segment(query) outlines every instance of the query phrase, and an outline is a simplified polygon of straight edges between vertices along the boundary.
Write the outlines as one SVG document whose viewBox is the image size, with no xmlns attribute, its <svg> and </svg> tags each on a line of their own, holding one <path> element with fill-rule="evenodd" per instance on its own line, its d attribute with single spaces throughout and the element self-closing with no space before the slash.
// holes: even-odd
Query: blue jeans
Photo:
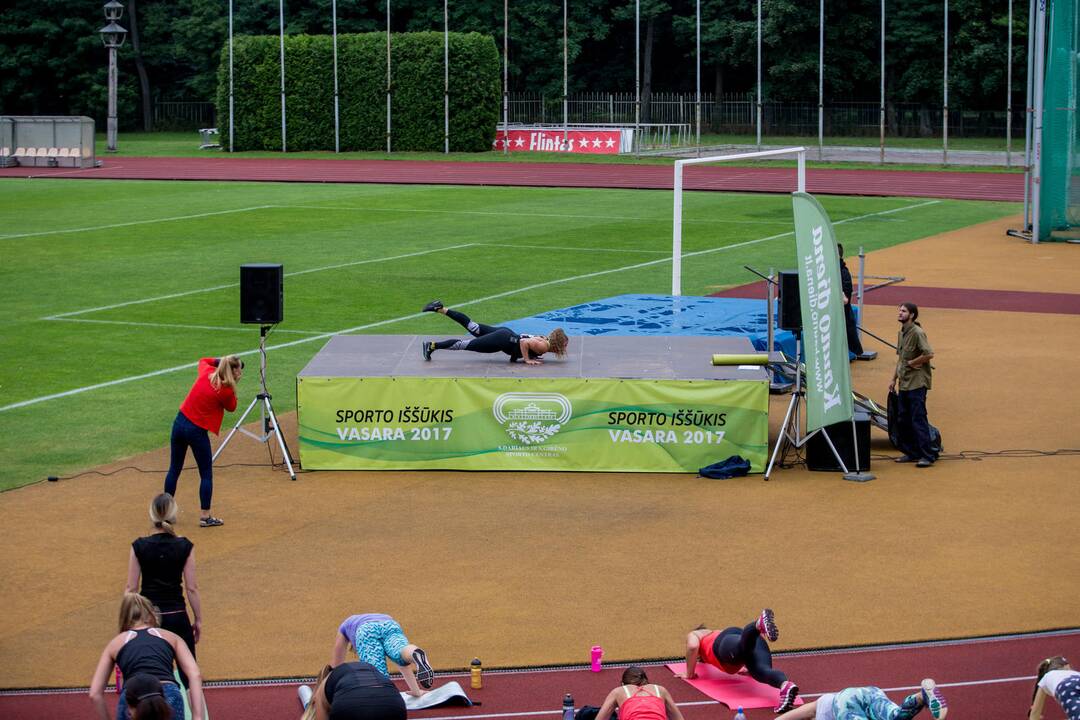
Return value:
<svg viewBox="0 0 1080 720">
<path fill-rule="evenodd" d="M 923 707 L 918 693 L 908 696 L 900 706 L 890 701 L 883 691 L 876 687 L 871 686 L 845 689 L 835 695 L 833 700 L 834 720 L 911 720 Z"/>
<path fill-rule="evenodd" d="M 927 389 L 925 387 L 906 391 L 901 390 L 897 394 L 897 418 L 899 442 L 899 448 L 905 455 L 917 459 L 923 458 L 934 461 L 938 459 L 938 454 L 933 450 L 926 408 Z"/>
<path fill-rule="evenodd" d="M 166 700 L 173 712 L 173 716 L 174 720 L 181 720 L 185 717 L 184 706 L 184 700 L 182 692 L 176 684 L 172 683 L 163 682 L 162 687 Z M 121 690 L 117 707 L 116 720 L 129 720 L 125 693 Z"/>
<path fill-rule="evenodd" d="M 192 423 L 182 412 L 178 412 L 171 431 L 171 453 L 170 466 L 165 479 L 164 491 L 175 497 L 178 478 L 184 466 L 187 450 L 190 447 L 198 467 L 201 480 L 199 492 L 201 510 L 210 511 L 213 488 L 213 475 L 211 446 L 208 431 Z"/>
</svg>

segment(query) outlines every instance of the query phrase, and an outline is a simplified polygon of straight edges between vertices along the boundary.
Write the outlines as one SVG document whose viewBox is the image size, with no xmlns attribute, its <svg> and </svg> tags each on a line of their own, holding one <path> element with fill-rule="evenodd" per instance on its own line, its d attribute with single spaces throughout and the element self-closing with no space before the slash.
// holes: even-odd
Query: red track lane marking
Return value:
<svg viewBox="0 0 1080 720">
<path fill-rule="evenodd" d="M 901 284 L 881 287 L 865 294 L 865 304 L 888 306 L 911 300 L 921 306 L 940 308 L 978 310 L 1059 314 L 1080 314 L 1080 294 L 1030 291 L 972 289 L 939 287 L 911 286 Z M 711 296 L 765 300 L 764 280 L 749 284 L 727 289 Z"/>
</svg>

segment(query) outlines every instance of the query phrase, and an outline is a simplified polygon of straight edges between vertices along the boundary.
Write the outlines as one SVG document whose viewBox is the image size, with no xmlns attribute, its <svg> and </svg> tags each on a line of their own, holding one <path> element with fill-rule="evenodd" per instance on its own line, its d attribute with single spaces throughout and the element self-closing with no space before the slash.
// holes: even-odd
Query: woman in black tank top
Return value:
<svg viewBox="0 0 1080 720">
<path fill-rule="evenodd" d="M 129 567 L 126 592 L 138 592 L 151 601 L 158 609 L 160 617 L 159 626 L 176 634 L 183 639 L 193 657 L 196 657 L 196 644 L 200 638 L 202 622 L 201 604 L 196 575 L 193 543 L 185 537 L 177 536 L 174 529 L 178 510 L 175 500 L 168 493 L 161 493 L 151 501 L 149 513 L 154 530 L 153 534 L 134 540 L 129 557 Z M 194 624 L 189 618 L 184 600 L 185 590 L 194 618 Z M 185 674 L 181 671 L 180 678 L 185 687 L 189 684 Z"/>
<path fill-rule="evenodd" d="M 317 687 L 303 716 L 303 720 L 406 720 L 406 706 L 401 694 L 390 680 L 370 664 L 362 662 L 352 662 L 339 664 Z"/>
<path fill-rule="evenodd" d="M 97 717 L 101 720 L 109 720 L 109 714 L 104 697 L 104 691 L 114 666 L 118 665 L 125 678 L 147 675 L 160 681 L 167 701 L 181 719 L 184 715 L 183 696 L 173 677 L 173 663 L 186 674 L 190 683 L 189 691 L 192 720 L 202 720 L 204 716 L 204 702 L 199 668 L 183 640 L 174 633 L 159 628 L 155 608 L 147 598 L 133 593 L 125 593 L 120 609 L 119 634 L 108 643 L 102 653 L 92 679 L 89 692 Z M 128 720 L 125 695 L 121 694 L 116 716 L 117 720 Z"/>
</svg>

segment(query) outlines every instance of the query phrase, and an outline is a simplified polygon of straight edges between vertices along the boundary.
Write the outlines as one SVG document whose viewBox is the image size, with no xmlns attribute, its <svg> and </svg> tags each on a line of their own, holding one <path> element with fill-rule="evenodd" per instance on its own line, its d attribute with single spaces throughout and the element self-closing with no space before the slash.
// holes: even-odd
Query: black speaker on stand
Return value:
<svg viewBox="0 0 1080 720">
<path fill-rule="evenodd" d="M 273 326 L 283 321 L 283 266 L 279 264 L 242 264 L 240 268 L 240 311 L 242 324 L 256 324 L 260 326 L 259 348 L 259 391 L 211 456 L 214 462 L 238 431 L 264 444 L 274 437 L 282 452 L 284 463 L 291 479 L 296 480 L 293 460 L 272 405 L 272 397 L 268 390 L 266 380 L 267 367 L 266 352 L 266 338 Z M 260 409 L 262 433 L 254 433 L 242 427 L 248 416 L 256 407 Z"/>
<path fill-rule="evenodd" d="M 283 266 L 279 264 L 242 264 L 240 268 L 240 304 L 241 324 L 275 325 L 283 321 Z"/>
<path fill-rule="evenodd" d="M 799 277 L 797 271 L 779 271 L 778 276 L 779 302 L 779 318 L 778 325 L 780 329 L 798 332 L 802 330 L 801 306 L 799 290 Z"/>
</svg>

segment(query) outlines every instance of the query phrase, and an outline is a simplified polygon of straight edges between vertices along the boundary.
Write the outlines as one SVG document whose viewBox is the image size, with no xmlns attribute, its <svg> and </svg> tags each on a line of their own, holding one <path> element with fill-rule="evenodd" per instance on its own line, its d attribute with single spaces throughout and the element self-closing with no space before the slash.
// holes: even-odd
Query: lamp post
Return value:
<svg viewBox="0 0 1080 720">
<path fill-rule="evenodd" d="M 127 30 L 117 23 L 123 12 L 123 5 L 116 0 L 109 0 L 103 7 L 104 14 L 108 24 L 99 31 L 104 45 L 109 51 L 108 88 L 107 151 L 116 153 L 117 147 L 117 70 L 116 53 L 118 48 L 122 46 L 126 38 Z"/>
</svg>

